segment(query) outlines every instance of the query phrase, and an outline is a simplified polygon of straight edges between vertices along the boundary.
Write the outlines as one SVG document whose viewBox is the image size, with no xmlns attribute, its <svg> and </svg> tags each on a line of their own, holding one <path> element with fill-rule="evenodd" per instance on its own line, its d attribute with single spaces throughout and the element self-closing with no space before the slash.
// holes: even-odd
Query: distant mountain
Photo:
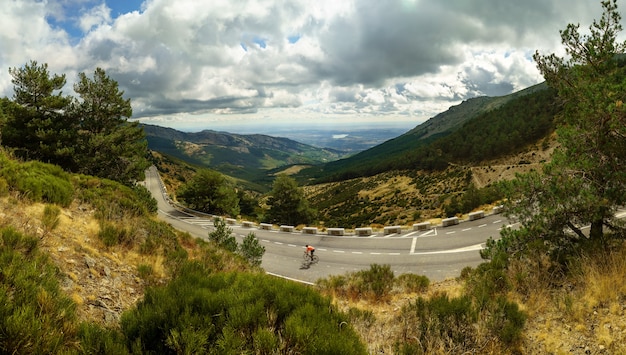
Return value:
<svg viewBox="0 0 626 355">
<path fill-rule="evenodd" d="M 290 139 L 258 134 L 245 135 L 207 130 L 199 132 L 184 132 L 169 128 L 154 125 L 142 124 L 148 143 L 149 149 L 163 153 L 197 165 L 211 168 L 232 176 L 244 179 L 259 176 L 272 169 L 295 164 L 319 164 L 342 158 L 346 153 L 338 150 L 319 148 L 294 141 Z"/>
<path fill-rule="evenodd" d="M 491 155 L 499 153 L 493 149 L 499 149 L 504 153 L 502 146 L 508 144 L 509 148 L 517 149 L 520 140 L 527 143 L 530 139 L 538 139 L 537 135 L 547 134 L 551 129 L 552 118 L 558 108 L 554 103 L 555 95 L 544 82 L 509 95 L 497 97 L 479 97 L 467 100 L 433 117 L 427 121 L 402 135 L 359 153 L 349 157 L 306 169 L 301 171 L 299 177 L 303 179 L 313 179 L 319 182 L 328 181 L 338 181 L 357 177 L 370 176 L 391 170 L 408 169 L 436 169 L 444 167 L 455 159 L 467 159 L 458 154 L 461 150 L 470 150 L 491 151 Z M 481 137 L 481 141 L 471 145 L 465 144 L 471 136 Z M 490 136 L 484 137 L 484 132 L 489 132 Z M 515 131 L 527 132 L 531 133 L 516 133 Z M 537 118 L 541 118 L 541 122 L 536 122 Z M 471 122 L 480 122 L 479 126 Z M 486 156 L 482 159 L 494 158 Z M 489 149 L 483 149 L 490 144 Z"/>
</svg>

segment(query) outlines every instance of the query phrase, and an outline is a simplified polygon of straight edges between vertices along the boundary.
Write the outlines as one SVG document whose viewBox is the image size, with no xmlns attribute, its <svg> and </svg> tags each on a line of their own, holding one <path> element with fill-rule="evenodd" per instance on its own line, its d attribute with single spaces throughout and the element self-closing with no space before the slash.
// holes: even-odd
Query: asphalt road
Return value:
<svg viewBox="0 0 626 355">
<path fill-rule="evenodd" d="M 462 269 L 467 266 L 474 267 L 482 262 L 479 251 L 489 237 L 498 238 L 500 229 L 508 222 L 502 215 L 491 215 L 478 220 L 462 222 L 458 225 L 446 227 L 434 227 L 427 231 L 414 231 L 410 229 L 403 229 L 402 233 L 385 235 L 381 232 L 366 237 L 350 236 L 330 236 L 325 233 L 311 234 L 280 232 L 276 230 L 263 230 L 256 227 L 243 227 L 239 224 L 229 226 L 239 242 L 252 231 L 266 249 L 261 265 L 268 273 L 302 282 L 312 283 L 321 278 L 369 268 L 371 264 L 390 265 L 395 274 L 411 273 L 425 275 L 433 282 L 459 276 Z M 146 173 L 145 184 L 158 202 L 158 216 L 179 230 L 185 231 L 196 237 L 207 239 L 209 232 L 213 230 L 212 218 L 208 216 L 201 217 L 183 212 L 175 208 L 167 201 L 156 169 L 152 167 Z M 302 256 L 305 244 L 314 245 L 320 262 L 304 268 Z"/>
</svg>

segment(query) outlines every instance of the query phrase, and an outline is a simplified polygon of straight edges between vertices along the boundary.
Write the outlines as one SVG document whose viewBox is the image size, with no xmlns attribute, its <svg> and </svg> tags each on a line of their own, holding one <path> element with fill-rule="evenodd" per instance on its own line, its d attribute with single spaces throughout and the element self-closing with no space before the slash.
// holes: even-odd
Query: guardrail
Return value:
<svg viewBox="0 0 626 355">
<path fill-rule="evenodd" d="M 173 207 L 190 214 L 200 216 L 211 218 L 223 218 L 217 216 L 190 209 L 175 202 L 169 197 L 165 186 L 156 167 L 152 166 L 153 171 L 157 176 L 161 192 L 166 202 Z M 327 228 L 326 233 L 330 236 L 337 236 L 352 235 L 361 237 L 364 236 L 372 236 L 374 232 L 372 227 L 360 227 L 354 229 L 354 233 L 346 233 L 345 228 Z M 452 226 L 467 221 L 472 221 L 483 218 L 487 215 L 483 210 L 468 213 L 468 220 L 462 220 L 457 217 L 451 217 L 442 219 L 439 226 L 444 227 Z M 274 225 L 269 223 L 259 223 L 258 225 L 254 222 L 246 221 L 242 221 L 241 226 L 245 228 L 252 228 L 256 227 L 262 230 L 274 230 Z M 420 222 L 412 225 L 412 231 L 423 231 L 431 229 L 437 226 L 430 223 L 432 222 Z M 383 231 L 384 235 L 397 234 L 402 234 L 402 226 L 387 226 L 383 227 Z M 318 234 L 318 227 L 306 226 L 301 229 L 302 234 Z M 295 232 L 295 226 L 282 225 L 278 227 L 278 231 L 291 233 Z M 503 205 L 493 207 L 491 214 L 499 214 L 503 212 Z M 230 225 L 237 225 L 237 220 L 233 218 L 224 218 L 225 222 Z"/>
</svg>

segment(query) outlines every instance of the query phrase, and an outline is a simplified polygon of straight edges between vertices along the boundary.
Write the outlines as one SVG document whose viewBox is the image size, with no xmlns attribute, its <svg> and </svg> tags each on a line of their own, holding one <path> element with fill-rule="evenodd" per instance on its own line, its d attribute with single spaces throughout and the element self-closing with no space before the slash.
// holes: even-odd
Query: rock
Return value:
<svg viewBox="0 0 626 355">
<path fill-rule="evenodd" d="M 84 258 L 85 262 L 88 267 L 88 268 L 93 269 L 95 267 L 96 261 L 92 258 L 86 255 Z"/>
</svg>

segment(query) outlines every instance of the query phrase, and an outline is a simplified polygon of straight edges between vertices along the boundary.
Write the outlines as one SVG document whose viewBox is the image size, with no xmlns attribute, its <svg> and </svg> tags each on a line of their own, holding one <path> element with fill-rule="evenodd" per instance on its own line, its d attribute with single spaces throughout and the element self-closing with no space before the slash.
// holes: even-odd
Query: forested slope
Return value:
<svg viewBox="0 0 626 355">
<path fill-rule="evenodd" d="M 522 147 L 546 136 L 554 130 L 553 117 L 559 110 L 554 91 L 541 84 L 511 95 L 493 98 L 483 97 L 469 100 L 442 113 L 403 135 L 351 157 L 303 170 L 299 176 L 320 182 L 339 181 L 357 177 L 371 176 L 392 170 L 439 170 L 447 167 L 450 162 L 468 164 L 475 161 L 492 159 L 513 153 Z"/>
</svg>

